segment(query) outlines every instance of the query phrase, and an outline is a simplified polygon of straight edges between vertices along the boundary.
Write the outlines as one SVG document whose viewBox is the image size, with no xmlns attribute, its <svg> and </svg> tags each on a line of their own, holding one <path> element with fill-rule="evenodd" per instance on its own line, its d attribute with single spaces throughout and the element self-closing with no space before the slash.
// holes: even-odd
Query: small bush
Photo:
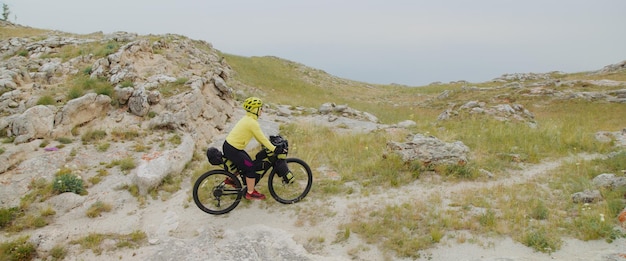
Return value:
<svg viewBox="0 0 626 261">
<path fill-rule="evenodd" d="M 12 137 L 7 137 L 3 139 L 2 138 L 2 143 L 13 143 L 15 139 L 15 136 L 10 136 Z"/>
<path fill-rule="evenodd" d="M 17 54 L 18 56 L 27 57 L 29 53 L 29 51 L 24 49 L 20 50 Z"/>
<path fill-rule="evenodd" d="M 134 85 L 134 83 L 132 81 L 126 80 L 120 83 L 121 87 L 133 87 Z"/>
<path fill-rule="evenodd" d="M 60 137 L 55 140 L 58 142 L 64 144 L 68 144 L 72 143 L 72 139 L 65 137 Z"/>
<path fill-rule="evenodd" d="M 110 143 L 106 142 L 103 142 L 99 144 L 98 145 L 96 149 L 101 152 L 104 152 L 108 150 L 110 146 Z"/>
<path fill-rule="evenodd" d="M 5 149 L 1 147 L 0 148 L 0 154 L 3 154 L 5 151 Z"/>
<path fill-rule="evenodd" d="M 93 71 L 91 66 L 88 67 L 87 66 L 84 70 L 83 68 L 83 74 L 86 75 L 91 75 L 91 74 Z"/>
<path fill-rule="evenodd" d="M 84 143 L 89 143 L 89 142 L 102 140 L 107 135 L 105 131 L 103 130 L 92 130 L 94 131 L 90 131 L 82 135 L 81 139 L 83 142 Z"/>
<path fill-rule="evenodd" d="M 136 166 L 134 159 L 135 158 L 129 157 L 127 157 L 119 161 L 119 166 L 122 171 L 125 171 L 130 170 L 135 168 Z"/>
<path fill-rule="evenodd" d="M 545 220 L 548 218 L 549 214 L 549 209 L 546 207 L 544 202 L 542 201 L 538 201 L 532 210 L 531 214 L 530 212 L 530 217 L 534 219 L 541 220 Z"/>
<path fill-rule="evenodd" d="M 180 145 L 182 142 L 182 138 L 178 135 L 177 134 L 173 136 L 168 139 L 169 142 L 175 145 Z"/>
<path fill-rule="evenodd" d="M 562 242 L 560 238 L 554 238 L 555 235 L 552 234 L 552 238 L 544 229 L 535 229 L 537 230 L 532 230 L 525 233 L 522 239 L 523 244 L 538 251 L 546 253 L 550 253 L 560 249 L 561 243 Z"/>
<path fill-rule="evenodd" d="M 40 97 L 37 102 L 37 105 L 55 105 L 56 103 L 55 99 L 48 95 L 47 95 Z"/>
<path fill-rule="evenodd" d="M 141 135 L 139 132 L 131 130 L 129 131 L 113 130 L 112 132 L 111 130 L 111 135 L 114 140 L 117 141 L 133 140 L 134 139 L 141 136 Z"/>
<path fill-rule="evenodd" d="M 52 216 L 56 214 L 56 211 L 50 207 L 49 207 L 45 209 L 43 209 L 40 211 L 40 215 L 43 217 Z"/>
<path fill-rule="evenodd" d="M 99 254 L 103 251 L 102 250 L 100 246 L 101 242 L 106 238 L 104 234 L 94 233 L 90 233 L 90 234 L 80 239 L 70 241 L 71 244 L 79 244 L 84 249 L 91 249 L 95 254 Z"/>
<path fill-rule="evenodd" d="M 36 255 L 36 250 L 35 245 L 28 241 L 29 237 L 25 236 L 17 239 L 13 241 L 0 244 L 0 260 L 14 260 L 18 261 L 27 260 L 32 260 Z"/>
<path fill-rule="evenodd" d="M 50 250 L 50 255 L 52 258 L 52 260 L 64 260 L 67 254 L 67 251 L 63 246 L 57 245 Z"/>
<path fill-rule="evenodd" d="M 489 209 L 484 213 L 480 215 L 479 216 L 479 223 L 484 227 L 494 227 L 496 223 L 496 219 L 495 214 L 493 210 Z"/>
<path fill-rule="evenodd" d="M 108 164 L 107 165 L 108 169 L 109 168 L 116 166 L 119 166 L 122 171 L 125 171 L 130 170 L 135 168 L 136 166 L 134 159 L 135 158 L 133 158 L 129 156 L 120 160 L 115 160 Z"/>
<path fill-rule="evenodd" d="M 72 174 L 62 174 L 55 177 L 53 185 L 53 190 L 58 193 L 71 192 L 75 193 L 80 195 L 86 192 L 83 186 L 83 180 L 77 176 Z"/>
<path fill-rule="evenodd" d="M 19 209 L 17 207 L 14 207 L 10 208 L 0 208 L 0 228 L 4 228 L 11 224 L 12 221 L 17 217 L 19 213 Z"/>
<path fill-rule="evenodd" d="M 40 143 L 39 147 L 41 148 L 45 148 L 48 144 L 49 146 L 50 141 L 46 140 L 44 140 Z"/>
<path fill-rule="evenodd" d="M 101 95 L 105 95 L 111 97 L 113 97 L 114 91 L 114 87 L 110 85 L 104 85 L 100 86 L 99 85 L 96 89 L 95 87 L 95 93 Z"/>
<path fill-rule="evenodd" d="M 84 92 L 82 88 L 78 87 L 72 87 L 68 92 L 67 96 L 68 100 L 71 100 L 83 96 Z"/>
<path fill-rule="evenodd" d="M 93 218 L 98 217 L 100 216 L 102 212 L 107 212 L 111 211 L 112 207 L 111 205 L 100 201 L 98 201 L 92 205 L 87 211 L 86 213 L 87 217 Z"/>
</svg>

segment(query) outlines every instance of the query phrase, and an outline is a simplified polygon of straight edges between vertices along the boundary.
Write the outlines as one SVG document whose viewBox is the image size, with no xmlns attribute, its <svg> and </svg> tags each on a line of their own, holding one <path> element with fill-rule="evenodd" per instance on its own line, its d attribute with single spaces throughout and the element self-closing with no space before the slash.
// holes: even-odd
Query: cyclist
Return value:
<svg viewBox="0 0 626 261">
<path fill-rule="evenodd" d="M 243 107 L 247 114 L 239 120 L 227 136 L 223 146 L 224 156 L 232 161 L 243 174 L 245 177 L 247 190 L 246 199 L 253 200 L 265 199 L 265 195 L 261 194 L 254 188 L 256 179 L 258 175 L 255 172 L 255 163 L 245 149 L 253 137 L 261 144 L 275 153 L 279 154 L 286 153 L 284 147 L 277 147 L 272 144 L 261 130 L 258 118 L 261 115 L 263 104 L 262 100 L 256 97 L 249 97 L 243 103 Z M 234 184 L 232 180 L 226 179 L 225 183 L 230 185 Z"/>
</svg>

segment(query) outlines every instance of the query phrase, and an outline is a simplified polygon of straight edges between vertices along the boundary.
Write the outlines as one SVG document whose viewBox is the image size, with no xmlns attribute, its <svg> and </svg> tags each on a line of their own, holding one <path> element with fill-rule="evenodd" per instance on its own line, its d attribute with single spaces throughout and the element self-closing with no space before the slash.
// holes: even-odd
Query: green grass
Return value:
<svg viewBox="0 0 626 261">
<path fill-rule="evenodd" d="M 220 53 L 235 72 L 229 84 L 236 90 L 235 98 L 240 100 L 252 95 L 260 97 L 267 103 L 318 108 L 321 104 L 330 102 L 374 114 L 382 123 L 393 124 L 405 120 L 414 120 L 418 125 L 408 130 L 384 130 L 367 133 L 341 133 L 305 122 L 293 122 L 281 126 L 281 134 L 290 140 L 290 156 L 304 159 L 313 169 L 315 184 L 308 198 L 322 201 L 333 196 L 370 196 L 382 190 L 393 190 L 421 179 L 426 173 L 436 182 L 448 183 L 489 181 L 478 172 L 483 169 L 493 172 L 495 179 L 506 178 L 521 163 L 535 164 L 547 160 L 586 153 L 607 153 L 616 150 L 612 143 L 600 143 L 593 137 L 597 131 L 617 131 L 622 129 L 626 106 L 615 103 L 529 96 L 530 89 L 499 88 L 505 83 L 490 82 L 470 84 L 482 90 L 473 90 L 462 83 L 431 85 L 411 88 L 370 84 L 336 78 L 321 71 L 275 57 L 245 57 Z M 545 176 L 520 183 L 462 190 L 452 195 L 433 193 L 422 199 L 375 207 L 365 206 L 350 206 L 352 219 L 339 226 L 333 243 L 340 244 L 358 236 L 368 243 L 379 246 L 384 253 L 409 258 L 419 258 L 422 251 L 447 240 L 463 241 L 458 232 L 484 236 L 507 236 L 537 251 L 550 253 L 560 249 L 564 237 L 592 240 L 601 239 L 609 241 L 624 235 L 612 228 L 616 226 L 615 216 L 624 208 L 624 189 L 601 189 L 603 201 L 589 205 L 571 203 L 571 194 L 587 189 L 596 189 L 590 180 L 600 173 L 619 173 L 626 168 L 626 156 L 623 152 L 612 158 L 568 163 Z M 399 156 L 387 150 L 387 141 L 403 142 L 414 133 L 432 135 L 446 142 L 461 141 L 471 149 L 469 162 L 462 166 L 424 166 L 416 162 L 402 162 Z M 0 224 L 6 232 L 20 231 L 45 226 L 55 214 L 51 209 L 38 210 L 30 208 L 58 193 L 50 182 L 40 179 L 31 181 L 29 193 L 22 198 L 19 208 L 0 209 Z M 489 106 L 505 103 L 519 103 L 535 115 L 536 129 L 517 121 L 501 122 L 487 115 L 476 115 L 463 112 L 449 120 L 437 121 L 438 114 L 449 108 L 457 109 L 468 101 L 483 101 Z M 73 100 L 89 92 L 113 96 L 113 88 L 106 79 L 91 78 L 92 68 L 91 63 L 77 65 L 83 71 L 40 98 L 36 104 L 56 105 L 54 98 L 60 93 Z M 131 151 L 142 152 L 152 148 L 143 138 L 147 135 L 134 130 L 116 129 L 109 134 L 101 130 L 89 130 L 81 136 L 82 144 L 94 144 L 97 151 L 107 151 L 111 142 L 134 141 Z M 191 176 L 192 181 L 210 168 L 204 157 L 194 154 L 194 160 L 184 174 L 167 177 L 160 186 L 148 192 L 153 198 L 160 197 L 164 200 L 180 189 L 182 181 Z M 46 58 L 60 58 L 65 61 L 79 55 L 94 54 L 96 59 L 116 52 L 122 44 L 116 42 L 93 43 L 76 46 L 68 44 Z M 101 242 L 106 239 L 115 240 L 118 247 L 136 247 L 146 238 L 143 232 L 135 232 L 128 235 L 91 234 L 73 242 L 97 253 L 102 252 Z M 328 207 L 320 203 L 307 209 L 297 209 L 298 226 L 315 226 L 319 220 L 337 215 Z M 584 73 L 552 76 L 562 81 L 596 79 L 626 81 L 626 71 L 599 76 Z M 577 81 L 571 88 L 548 83 L 544 88 L 560 91 L 606 91 L 624 87 L 601 87 Z M 187 77 L 179 77 L 175 82 L 163 84 L 158 88 L 165 98 L 187 91 Z M 1 39 L 16 36 L 43 36 L 39 30 L 0 28 Z M 131 156 L 110 162 L 106 167 L 118 166 L 126 174 L 137 165 Z M 96 202 L 85 215 L 96 217 L 109 210 L 104 202 Z M 162 146 L 180 144 L 182 135 L 173 131 L 160 141 Z M 68 174 L 65 186 L 78 187 L 79 180 L 66 169 L 57 175 Z M 88 181 L 97 185 L 109 172 L 102 169 Z M 147 200 L 140 196 L 136 185 L 124 185 L 143 204 Z M 51 256 L 61 260 L 66 254 L 65 248 L 58 248 Z M 205 50 L 212 50 L 209 45 L 195 40 L 194 45 Z M 12 143 L 14 138 L 0 135 L 4 143 Z M 68 138 L 58 138 L 61 145 L 73 142 Z M 135 86 L 132 81 L 124 81 L 120 86 L 127 87 Z M 324 237 L 316 237 L 313 244 L 322 245 Z M 444 91 L 449 93 L 446 99 L 436 98 Z M 27 50 L 20 50 L 15 55 L 28 56 Z M 76 126 L 71 133 L 77 137 L 80 126 Z M 70 157 L 76 157 L 77 150 L 73 148 Z M 164 54 L 168 50 L 160 49 L 157 54 Z M 160 40 L 152 35 L 151 41 Z M 150 118 L 158 112 L 151 111 Z"/>
<path fill-rule="evenodd" d="M 96 202 L 90 206 L 86 213 L 87 218 L 88 217 L 93 218 L 101 216 L 103 212 L 110 212 L 112 208 L 112 205 L 101 201 Z"/>
<path fill-rule="evenodd" d="M 79 245 L 84 249 L 92 250 L 92 252 L 98 255 L 105 251 L 101 245 L 104 240 L 114 240 L 116 248 L 137 248 L 142 245 L 146 243 L 147 239 L 147 235 L 142 231 L 137 230 L 127 234 L 111 234 L 91 233 L 81 238 L 74 240 L 70 241 L 71 244 Z"/>
<path fill-rule="evenodd" d="M 107 136 L 107 135 L 106 131 L 102 130 L 90 130 L 81 136 L 81 141 L 82 139 L 83 144 L 92 143 L 90 142 L 100 141 Z"/>
<path fill-rule="evenodd" d="M 619 225 L 616 217 L 626 205 L 622 199 L 626 192 L 626 187 L 613 190 L 602 189 L 603 201 L 595 204 L 585 205 L 572 202 L 571 194 L 587 189 L 593 189 L 591 179 L 600 173 L 617 173 L 626 167 L 626 152 L 622 152 L 611 158 L 569 163 L 536 180 L 507 186 L 501 185 L 489 188 L 469 189 L 454 193 L 454 198 L 448 195 L 434 196 L 418 201 L 375 208 L 354 206 L 352 221 L 339 227 L 346 227 L 370 243 L 377 244 L 401 257 L 418 257 L 421 250 L 429 248 L 447 235 L 452 235 L 457 231 L 467 231 L 479 235 L 506 235 L 537 251 L 549 253 L 559 250 L 565 237 L 571 237 L 586 241 L 603 239 L 609 242 L 626 235 L 614 228 Z M 443 198 L 447 198 L 452 202 L 442 207 Z"/>
<path fill-rule="evenodd" d="M 164 98 L 168 98 L 180 93 L 184 91 L 185 89 L 185 83 L 189 80 L 186 78 L 177 78 L 177 80 L 173 82 L 169 82 L 161 84 L 158 89 L 160 92 L 164 97 Z"/>
<path fill-rule="evenodd" d="M 36 246 L 29 241 L 29 236 L 24 236 L 12 241 L 0 243 L 0 260 L 7 260 L 14 261 L 31 260 L 36 257 Z"/>
<path fill-rule="evenodd" d="M 47 95 L 40 97 L 37 102 L 37 105 L 55 105 L 56 103 L 56 102 L 53 97 L 49 96 L 50 95 Z"/>
<path fill-rule="evenodd" d="M 136 167 L 135 159 L 131 156 L 129 156 L 118 160 L 114 160 L 106 166 L 110 168 L 115 166 L 119 166 L 120 170 L 121 170 L 126 173 Z"/>
</svg>

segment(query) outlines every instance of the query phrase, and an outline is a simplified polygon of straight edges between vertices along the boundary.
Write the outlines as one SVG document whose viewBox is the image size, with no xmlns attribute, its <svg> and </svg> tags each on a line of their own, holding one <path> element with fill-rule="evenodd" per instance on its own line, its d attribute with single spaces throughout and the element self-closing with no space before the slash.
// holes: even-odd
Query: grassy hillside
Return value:
<svg viewBox="0 0 626 261">
<path fill-rule="evenodd" d="M 626 127 L 624 120 L 626 108 L 623 103 L 577 99 L 558 99 L 549 95 L 528 96 L 529 88 L 497 88 L 509 82 L 457 83 L 412 87 L 374 85 L 337 78 L 320 71 L 274 57 L 243 57 L 225 54 L 226 59 L 237 73 L 235 79 L 246 85 L 258 88 L 257 94 L 270 102 L 318 108 L 324 102 L 343 104 L 375 114 L 383 123 L 393 124 L 403 120 L 413 120 L 419 125 L 405 133 L 382 132 L 345 135 L 334 133 L 323 128 L 304 124 L 289 124 L 284 130 L 290 138 L 298 143 L 293 152 L 316 167 L 332 166 L 342 178 L 335 180 L 318 177 L 312 194 L 337 195 L 357 193 L 345 183 L 356 183 L 364 188 L 361 192 L 398 187 L 410 183 L 429 171 L 435 171 L 447 182 L 470 180 L 481 182 L 488 180 L 479 170 L 484 169 L 494 173 L 497 179 L 508 177 L 511 169 L 518 169 L 518 162 L 535 164 L 547 160 L 587 153 L 618 153 L 616 157 L 588 162 L 580 161 L 570 163 L 550 173 L 549 177 L 518 185 L 504 186 L 493 189 L 468 190 L 446 207 L 440 207 L 443 200 L 451 200 L 447 194 L 406 204 L 382 207 L 378 209 L 358 208 L 354 210 L 354 221 L 341 227 L 336 240 L 341 242 L 353 231 L 373 244 L 379 244 L 385 249 L 401 256 L 414 257 L 419 256 L 417 250 L 428 248 L 446 236 L 457 236 L 460 243 L 469 239 L 458 231 L 491 235 L 507 235 L 522 243 L 539 251 L 550 252 L 559 249 L 563 237 L 575 237 L 583 240 L 600 239 L 611 240 L 624 235 L 613 228 L 617 221 L 615 217 L 626 205 L 624 187 L 615 191 L 603 190 L 604 201 L 590 207 L 571 202 L 571 194 L 587 189 L 595 189 L 590 180 L 598 174 L 607 172 L 622 175 L 621 170 L 626 169 L 626 152 L 610 143 L 600 143 L 593 137 L 597 131 L 619 131 Z M 430 169 L 418 164 L 405 164 L 395 157 L 380 157 L 389 140 L 403 141 L 408 132 L 429 134 L 447 141 L 460 140 L 471 148 L 471 163 L 460 168 L 440 167 Z M 437 121 L 438 115 L 452 105 L 459 106 L 469 101 L 481 101 L 489 104 L 508 103 L 521 104 L 534 114 L 537 125 L 534 129 L 521 122 L 502 122 L 485 115 L 462 115 L 446 121 Z M 623 86 L 611 87 L 588 84 L 587 80 L 626 81 L 626 70 L 614 73 L 600 75 L 583 72 L 570 74 L 552 73 L 552 78 L 562 82 L 573 82 L 563 86 L 550 85 L 545 88 L 568 92 L 596 92 L 623 89 Z M 436 96 L 445 91 L 451 91 L 447 99 L 438 100 Z M 477 206 L 485 211 L 479 214 L 471 213 Z M 606 223 L 597 223 L 600 216 L 608 217 Z M 527 87 L 541 80 L 522 82 Z M 481 91 L 468 90 L 467 86 L 476 87 Z"/>
<path fill-rule="evenodd" d="M 586 72 L 567 74 L 551 73 L 551 79 L 572 84 L 543 84 L 541 80 L 523 81 L 524 88 L 501 88 L 515 82 L 454 83 L 412 87 L 391 85 L 376 85 L 339 78 L 298 63 L 274 57 L 245 57 L 229 54 L 221 54 L 235 72 L 228 84 L 244 95 L 257 95 L 269 103 L 316 108 L 327 102 L 347 105 L 358 110 L 374 114 L 382 123 L 393 124 L 406 120 L 414 120 L 418 125 L 407 130 L 377 131 L 370 133 L 341 133 L 305 122 L 285 123 L 280 130 L 290 141 L 290 154 L 308 162 L 314 170 L 315 184 L 306 201 L 324 202 L 333 197 L 360 196 L 365 197 L 410 186 L 428 176 L 447 186 L 468 182 L 479 184 L 510 178 L 513 171 L 522 168 L 521 163 L 532 165 L 569 156 L 576 158 L 576 162 L 568 162 L 547 175 L 522 184 L 500 185 L 495 187 L 466 189 L 456 194 L 436 193 L 406 202 L 373 207 L 355 205 L 350 221 L 338 227 L 337 238 L 328 241 L 339 244 L 355 234 L 371 244 L 376 244 L 393 256 L 418 257 L 420 250 L 434 246 L 445 237 L 461 242 L 470 241 L 473 235 L 508 236 L 539 251 L 550 252 L 559 249 L 563 237 L 572 237 L 584 240 L 603 239 L 609 241 L 625 235 L 614 228 L 617 224 L 616 216 L 624 206 L 625 189 L 601 189 L 604 200 L 590 206 L 571 202 L 571 194 L 587 189 L 596 189 L 590 180 L 601 172 L 624 176 L 626 152 L 612 143 L 599 143 L 594 136 L 597 131 L 618 131 L 625 128 L 626 106 L 622 103 L 576 98 L 559 98 L 549 95 L 529 95 L 534 83 L 556 92 L 596 92 L 623 89 L 623 86 L 611 87 L 589 84 L 590 80 L 626 81 L 626 70 L 603 74 L 590 74 Z M 445 141 L 461 141 L 471 148 L 470 162 L 463 166 L 426 166 L 413 162 L 405 163 L 396 155 L 387 153 L 387 141 L 402 141 L 416 133 L 432 135 Z M 496 120 L 487 115 L 463 113 L 446 121 L 436 120 L 442 112 L 452 107 L 456 108 L 470 101 L 484 102 L 489 105 L 514 103 L 522 105 L 534 114 L 535 128 L 523 122 Z M 66 60 L 84 53 L 94 53 L 98 58 L 114 52 L 121 46 L 108 43 L 92 43 L 79 47 L 67 46 L 53 56 Z M 98 89 L 107 83 L 81 77 L 75 77 L 53 88 L 50 95 L 68 92 L 71 86 L 78 86 L 82 89 Z M 181 180 L 193 180 L 208 168 L 204 155 L 196 155 L 188 170 L 178 179 L 171 193 L 180 188 Z M 45 37 L 46 31 L 22 27 L 1 27 L 0 38 L 21 37 Z M 295 215 L 304 223 L 334 215 L 328 206 L 320 206 L 315 209 L 299 209 Z M 614 157 L 588 161 L 580 160 L 577 155 L 613 153 Z M 491 178 L 481 173 L 485 170 L 494 174 Z M 444 92 L 449 93 L 445 99 L 437 97 Z M 180 82 L 175 91 L 186 88 Z M 606 217 L 606 221 L 598 221 L 600 216 Z M 152 41 L 161 36 L 149 36 Z M 269 206 L 279 203 L 268 201 Z M 330 170 L 322 174 L 321 168 Z M 112 89 L 108 84 L 104 90 Z"/>
</svg>

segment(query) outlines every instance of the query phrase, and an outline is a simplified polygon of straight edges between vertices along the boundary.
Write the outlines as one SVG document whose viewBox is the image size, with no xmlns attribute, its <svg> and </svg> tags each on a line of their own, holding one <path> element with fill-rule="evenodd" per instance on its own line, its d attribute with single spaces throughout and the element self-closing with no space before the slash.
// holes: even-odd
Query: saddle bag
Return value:
<svg viewBox="0 0 626 261">
<path fill-rule="evenodd" d="M 223 158 L 223 153 L 218 149 L 214 147 L 210 147 L 207 151 L 207 158 L 209 162 L 213 165 L 220 165 L 224 163 Z"/>
</svg>

